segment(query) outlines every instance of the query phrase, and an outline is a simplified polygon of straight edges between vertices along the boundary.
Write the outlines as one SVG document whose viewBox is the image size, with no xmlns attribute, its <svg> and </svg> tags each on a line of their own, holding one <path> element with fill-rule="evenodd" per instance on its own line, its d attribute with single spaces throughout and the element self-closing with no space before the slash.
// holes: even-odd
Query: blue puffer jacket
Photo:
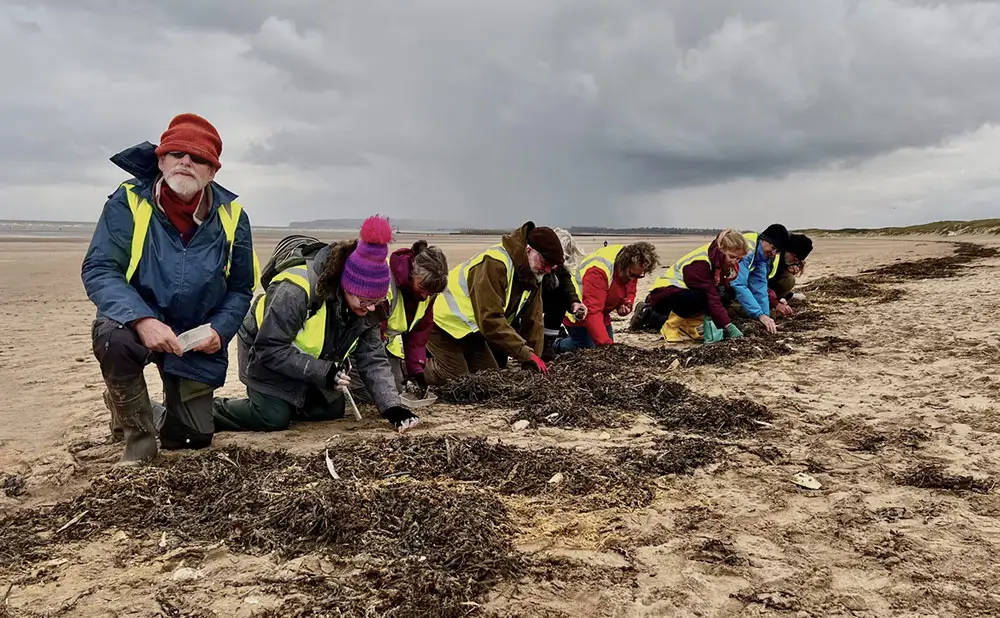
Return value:
<svg viewBox="0 0 1000 618">
<path fill-rule="evenodd" d="M 188 352 L 181 357 L 165 354 L 164 372 L 217 387 L 224 385 L 228 364 L 228 344 L 235 335 L 250 305 L 255 284 L 251 226 L 247 214 L 243 211 L 237 225 L 228 280 L 224 273 L 229 251 L 228 242 L 218 212 L 220 205 L 232 203 L 237 196 L 212 181 L 212 209 L 185 248 L 179 234 L 162 210 L 154 206 L 140 262 L 130 282 L 125 280 L 129 264 L 134 224 L 125 187 L 119 187 L 106 202 L 82 265 L 82 280 L 88 296 L 97 306 L 97 315 L 126 325 L 144 317 L 154 317 L 169 325 L 177 334 L 207 322 L 217 331 L 222 341 L 222 349 L 214 354 Z M 158 172 L 155 146 L 146 142 L 117 153 L 111 161 L 135 177 L 127 181 L 138 195 L 153 203 L 152 192 Z"/>
<path fill-rule="evenodd" d="M 764 252 L 762 243 L 758 240 L 756 247 L 740 261 L 737 277 L 730 283 L 737 300 L 751 318 L 756 319 L 763 315 L 770 315 L 770 306 L 768 292 L 768 275 L 772 261 L 768 260 Z"/>
</svg>

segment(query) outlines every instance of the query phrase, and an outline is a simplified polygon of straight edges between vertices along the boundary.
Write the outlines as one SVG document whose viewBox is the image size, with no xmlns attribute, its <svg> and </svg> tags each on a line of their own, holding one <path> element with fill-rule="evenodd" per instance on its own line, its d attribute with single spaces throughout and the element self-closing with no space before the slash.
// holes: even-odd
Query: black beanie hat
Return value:
<svg viewBox="0 0 1000 618">
<path fill-rule="evenodd" d="M 813 248 L 813 244 L 810 238 L 803 234 L 791 234 L 785 250 L 794 253 L 799 260 L 805 260 L 806 258 L 811 252 Z"/>
<path fill-rule="evenodd" d="M 778 251 L 783 251 L 788 243 L 789 238 L 789 234 L 785 226 L 778 224 L 770 224 L 759 236 L 760 239 L 766 240 L 775 246 Z"/>
</svg>

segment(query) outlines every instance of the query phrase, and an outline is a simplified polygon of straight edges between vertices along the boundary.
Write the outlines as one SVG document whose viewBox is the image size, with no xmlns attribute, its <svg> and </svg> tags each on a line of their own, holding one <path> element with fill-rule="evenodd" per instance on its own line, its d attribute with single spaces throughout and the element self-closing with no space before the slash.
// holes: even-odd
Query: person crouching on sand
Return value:
<svg viewBox="0 0 1000 618">
<path fill-rule="evenodd" d="M 651 328 L 660 329 L 668 342 L 702 339 L 704 328 L 709 320 L 729 338 L 742 338 L 742 333 L 731 320 L 723 304 L 719 289 L 726 287 L 737 275 L 740 261 L 751 251 L 747 240 L 738 230 L 728 229 L 720 233 L 711 243 L 701 246 L 678 260 L 655 280 L 645 300 L 637 305 L 629 327 L 633 330 Z"/>
<path fill-rule="evenodd" d="M 118 465 L 133 465 L 154 459 L 158 453 L 157 433 L 164 450 L 205 448 L 211 444 L 213 391 L 225 383 L 228 364 L 227 348 L 248 309 L 257 283 L 257 263 L 252 247 L 251 222 L 234 195 L 213 180 L 221 167 L 222 140 L 216 129 L 203 117 L 187 113 L 172 118 L 157 147 L 144 141 L 113 156 L 111 161 L 131 175 L 107 200 L 82 265 L 82 282 L 98 313 L 92 327 L 93 350 L 106 383 L 105 402 L 111 412 L 113 437 L 124 440 L 124 451 Z M 143 372 L 148 363 L 156 364 L 163 382 L 164 403 L 151 403 Z M 186 352 L 178 334 L 208 324 L 208 335 Z"/>
<path fill-rule="evenodd" d="M 769 299 L 773 315 L 789 317 L 794 313 L 788 302 L 792 298 L 797 279 L 804 273 L 806 259 L 812 251 L 813 245 L 812 240 L 804 234 L 792 233 L 789 237 L 788 243 L 785 249 L 781 254 L 776 269 L 769 279 L 768 284 Z"/>
<path fill-rule="evenodd" d="M 420 419 L 401 404 L 381 334 L 381 322 L 386 318 L 383 308 L 391 278 L 387 255 L 393 232 L 387 219 L 371 216 L 362 225 L 359 240 L 332 243 L 305 257 L 300 264 L 289 264 L 267 284 L 266 292 L 255 299 L 238 333 L 240 379 L 247 385 L 247 399 L 216 398 L 214 408 L 216 431 L 274 431 L 287 429 L 292 420 L 315 421 L 341 418 L 345 410 L 344 391 L 350 387 L 350 367 L 352 359 L 379 413 L 401 433 L 416 426 Z"/>
<path fill-rule="evenodd" d="M 446 288 L 448 277 L 448 265 L 446 257 L 439 247 L 430 245 L 424 240 L 419 240 L 409 248 L 400 248 L 390 255 L 389 264 L 392 275 L 387 298 L 383 307 L 385 318 L 381 325 L 386 350 L 398 391 L 402 393 L 407 382 L 413 382 L 423 393 L 427 392 L 427 384 L 423 374 L 427 363 L 426 343 L 433 324 L 433 305 L 437 295 Z M 362 385 L 355 384 L 351 387 L 357 399 L 370 403 L 372 399 Z M 357 376 L 356 368 L 351 376 L 353 381 Z"/>
<path fill-rule="evenodd" d="M 654 246 L 646 241 L 627 245 L 612 245 L 601 248 L 583 259 L 574 275 L 573 282 L 587 310 L 583 319 L 579 320 L 571 313 L 566 314 L 564 321 L 570 335 L 555 342 L 554 349 L 555 353 L 565 353 L 576 349 L 610 345 L 615 343 L 610 314 L 613 310 L 623 317 L 631 313 L 635 299 L 637 282 L 655 269 L 658 264 L 658 258 Z"/>
</svg>

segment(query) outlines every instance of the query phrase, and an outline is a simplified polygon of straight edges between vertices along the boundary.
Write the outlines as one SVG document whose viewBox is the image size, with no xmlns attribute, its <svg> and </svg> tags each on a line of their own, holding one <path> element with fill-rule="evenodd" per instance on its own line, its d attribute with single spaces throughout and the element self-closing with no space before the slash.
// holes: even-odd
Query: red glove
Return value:
<svg viewBox="0 0 1000 618">
<path fill-rule="evenodd" d="M 536 354 L 532 354 L 531 360 L 539 372 L 546 375 L 548 374 L 548 370 L 547 366 L 543 360 Z"/>
</svg>

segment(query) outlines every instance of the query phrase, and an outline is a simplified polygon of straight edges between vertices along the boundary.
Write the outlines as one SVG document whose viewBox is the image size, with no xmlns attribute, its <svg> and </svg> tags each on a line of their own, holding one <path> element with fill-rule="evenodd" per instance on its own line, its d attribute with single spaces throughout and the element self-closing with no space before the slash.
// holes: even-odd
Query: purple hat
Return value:
<svg viewBox="0 0 1000 618">
<path fill-rule="evenodd" d="M 357 247 L 347 259 L 341 281 L 342 288 L 350 294 L 367 299 L 378 299 L 386 296 L 390 282 L 390 270 L 387 262 L 388 244 L 392 239 L 392 229 L 388 219 L 377 216 L 372 216 L 365 220 L 361 228 Z"/>
</svg>

